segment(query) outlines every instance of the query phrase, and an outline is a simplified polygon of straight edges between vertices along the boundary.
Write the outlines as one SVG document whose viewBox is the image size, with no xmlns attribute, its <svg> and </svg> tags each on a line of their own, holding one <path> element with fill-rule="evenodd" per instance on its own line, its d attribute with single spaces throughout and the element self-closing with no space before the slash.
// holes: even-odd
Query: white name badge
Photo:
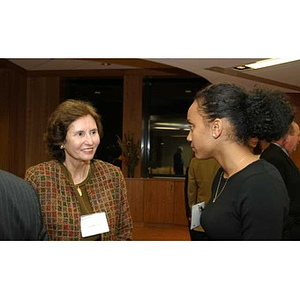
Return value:
<svg viewBox="0 0 300 300">
<path fill-rule="evenodd" d="M 85 237 L 103 233 L 108 232 L 109 232 L 109 228 L 105 212 L 101 212 L 99 213 L 95 213 L 81 216 L 81 231 L 82 237 Z"/>
<path fill-rule="evenodd" d="M 191 230 L 201 225 L 200 222 L 201 217 L 203 209 L 205 208 L 205 202 L 201 202 L 192 206 L 191 224 L 190 228 Z"/>
</svg>

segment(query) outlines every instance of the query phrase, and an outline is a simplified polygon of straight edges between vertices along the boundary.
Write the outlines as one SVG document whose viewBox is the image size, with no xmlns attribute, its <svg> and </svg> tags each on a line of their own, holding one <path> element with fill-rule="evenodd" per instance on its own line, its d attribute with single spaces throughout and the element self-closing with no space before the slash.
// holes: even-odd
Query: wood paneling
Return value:
<svg viewBox="0 0 300 300">
<path fill-rule="evenodd" d="M 174 219 L 173 223 L 177 225 L 188 225 L 188 222 L 186 217 L 185 208 L 185 204 L 184 187 L 185 181 L 183 180 L 185 179 L 181 180 L 177 179 L 179 180 L 174 180 L 174 194 L 173 198 L 174 204 Z"/>
<path fill-rule="evenodd" d="M 141 178 L 126 178 L 125 181 L 126 181 L 127 191 L 127 196 L 129 203 L 133 220 L 133 222 L 143 222 L 144 202 L 144 198 L 143 179 Z"/>
<path fill-rule="evenodd" d="M 9 134 L 9 101 L 10 103 L 9 94 L 9 72 L 5 69 L 0 69 L 0 125 L 0 138 L 1 142 L 0 153 L 0 168 L 4 170 L 9 171 Z"/>
<path fill-rule="evenodd" d="M 143 79 L 142 75 L 137 72 L 133 72 L 132 74 L 128 74 L 124 76 L 123 111 L 123 136 L 125 132 L 126 133 L 131 132 L 136 140 L 141 140 L 142 132 L 142 115 L 143 83 Z M 141 177 L 141 161 L 137 167 L 136 166 L 134 177 Z M 122 169 L 126 177 L 127 174 L 127 167 L 123 162 Z"/>
<path fill-rule="evenodd" d="M 1 141 L 0 154 L 0 168 L 15 174 L 18 176 L 23 177 L 25 165 L 25 150 L 26 120 L 26 76 L 17 69 L 3 68 L 0 71 L 0 101 L 1 105 L 0 116 L 0 137 Z"/>
<path fill-rule="evenodd" d="M 165 224 L 163 223 L 173 224 L 173 211 L 174 207 L 173 198 L 174 185 L 173 181 L 168 180 L 152 179 L 145 179 L 144 184 L 144 197 L 145 205 L 144 218 L 144 222 L 149 223 L 158 223 Z"/>
<path fill-rule="evenodd" d="M 169 225 L 188 225 L 185 212 L 184 191 L 184 179 L 161 179 L 131 178 L 126 178 L 127 192 L 129 202 L 132 216 L 134 223 L 168 224 Z"/>
<path fill-rule="evenodd" d="M 26 143 L 26 168 L 49 159 L 43 139 L 43 136 L 46 130 L 47 121 L 50 115 L 59 103 L 59 77 L 29 77 L 27 84 L 27 120 Z"/>
</svg>

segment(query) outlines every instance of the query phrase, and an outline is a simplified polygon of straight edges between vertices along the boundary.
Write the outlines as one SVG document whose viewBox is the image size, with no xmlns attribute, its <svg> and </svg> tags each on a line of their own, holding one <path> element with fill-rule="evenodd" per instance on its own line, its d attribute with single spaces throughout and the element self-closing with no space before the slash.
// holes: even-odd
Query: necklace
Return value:
<svg viewBox="0 0 300 300">
<path fill-rule="evenodd" d="M 223 171 L 220 175 L 220 176 L 218 184 L 215 195 L 213 199 L 213 203 L 215 202 L 217 198 L 221 195 L 225 188 L 229 178 L 226 178 L 225 182 L 220 192 L 219 191 L 221 180 L 224 174 L 224 173 Z"/>
<path fill-rule="evenodd" d="M 79 184 L 75 185 L 78 193 L 81 198 L 83 194 L 81 189 L 80 186 L 81 185 L 86 181 L 89 176 L 90 172 L 90 166 L 89 164 L 87 171 L 86 176 L 85 174 L 85 179 Z"/>
<path fill-rule="evenodd" d="M 82 192 L 78 184 L 77 188 L 78 194 L 79 192 L 80 197 L 82 197 Z"/>
<path fill-rule="evenodd" d="M 225 182 L 220 192 L 219 191 L 220 186 L 222 178 L 224 174 L 224 170 L 220 175 L 219 181 L 218 184 L 215 195 L 212 201 L 213 201 L 213 203 L 215 202 L 217 198 L 221 195 L 225 188 L 230 177 L 231 176 L 236 173 L 234 171 L 230 176 L 226 178 Z M 245 160 L 246 156 L 244 157 L 237 163 L 237 167 L 236 170 L 237 170 L 240 164 Z"/>
</svg>

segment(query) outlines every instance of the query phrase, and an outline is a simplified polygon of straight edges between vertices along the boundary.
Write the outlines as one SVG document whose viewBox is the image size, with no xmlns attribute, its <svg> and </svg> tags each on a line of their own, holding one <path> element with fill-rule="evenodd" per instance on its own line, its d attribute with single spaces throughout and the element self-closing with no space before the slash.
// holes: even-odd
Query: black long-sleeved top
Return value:
<svg viewBox="0 0 300 300">
<path fill-rule="evenodd" d="M 258 160 L 235 174 L 229 178 L 225 187 L 215 202 L 211 200 L 203 211 L 201 219 L 201 224 L 210 240 L 281 240 L 286 220 L 288 215 L 289 199 L 285 185 L 277 169 L 266 161 L 262 160 Z M 214 198 L 222 171 L 220 168 L 215 178 L 212 189 L 212 199 Z M 219 189 L 219 194 L 222 189 L 225 182 L 223 177 Z"/>
</svg>

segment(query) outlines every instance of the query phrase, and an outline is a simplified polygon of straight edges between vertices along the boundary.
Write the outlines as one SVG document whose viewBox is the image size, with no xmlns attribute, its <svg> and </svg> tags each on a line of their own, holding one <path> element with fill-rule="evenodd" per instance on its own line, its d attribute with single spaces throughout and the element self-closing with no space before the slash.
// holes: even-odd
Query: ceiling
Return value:
<svg viewBox="0 0 300 300">
<path fill-rule="evenodd" d="M 173 68 L 184 70 L 203 77 L 212 83 L 221 82 L 233 82 L 242 85 L 248 89 L 251 89 L 256 86 L 279 89 L 286 92 L 293 93 L 300 93 L 300 59 L 296 61 L 289 63 L 261 69 L 255 70 L 245 70 L 241 71 L 234 69 L 234 67 L 254 62 L 264 58 L 234 58 L 226 59 L 222 58 L 214 59 L 185 58 L 159 59 L 98 59 L 85 58 L 81 59 L 7 59 L 11 62 L 29 72 L 35 71 L 90 70 L 141 69 L 164 70 Z"/>
</svg>

